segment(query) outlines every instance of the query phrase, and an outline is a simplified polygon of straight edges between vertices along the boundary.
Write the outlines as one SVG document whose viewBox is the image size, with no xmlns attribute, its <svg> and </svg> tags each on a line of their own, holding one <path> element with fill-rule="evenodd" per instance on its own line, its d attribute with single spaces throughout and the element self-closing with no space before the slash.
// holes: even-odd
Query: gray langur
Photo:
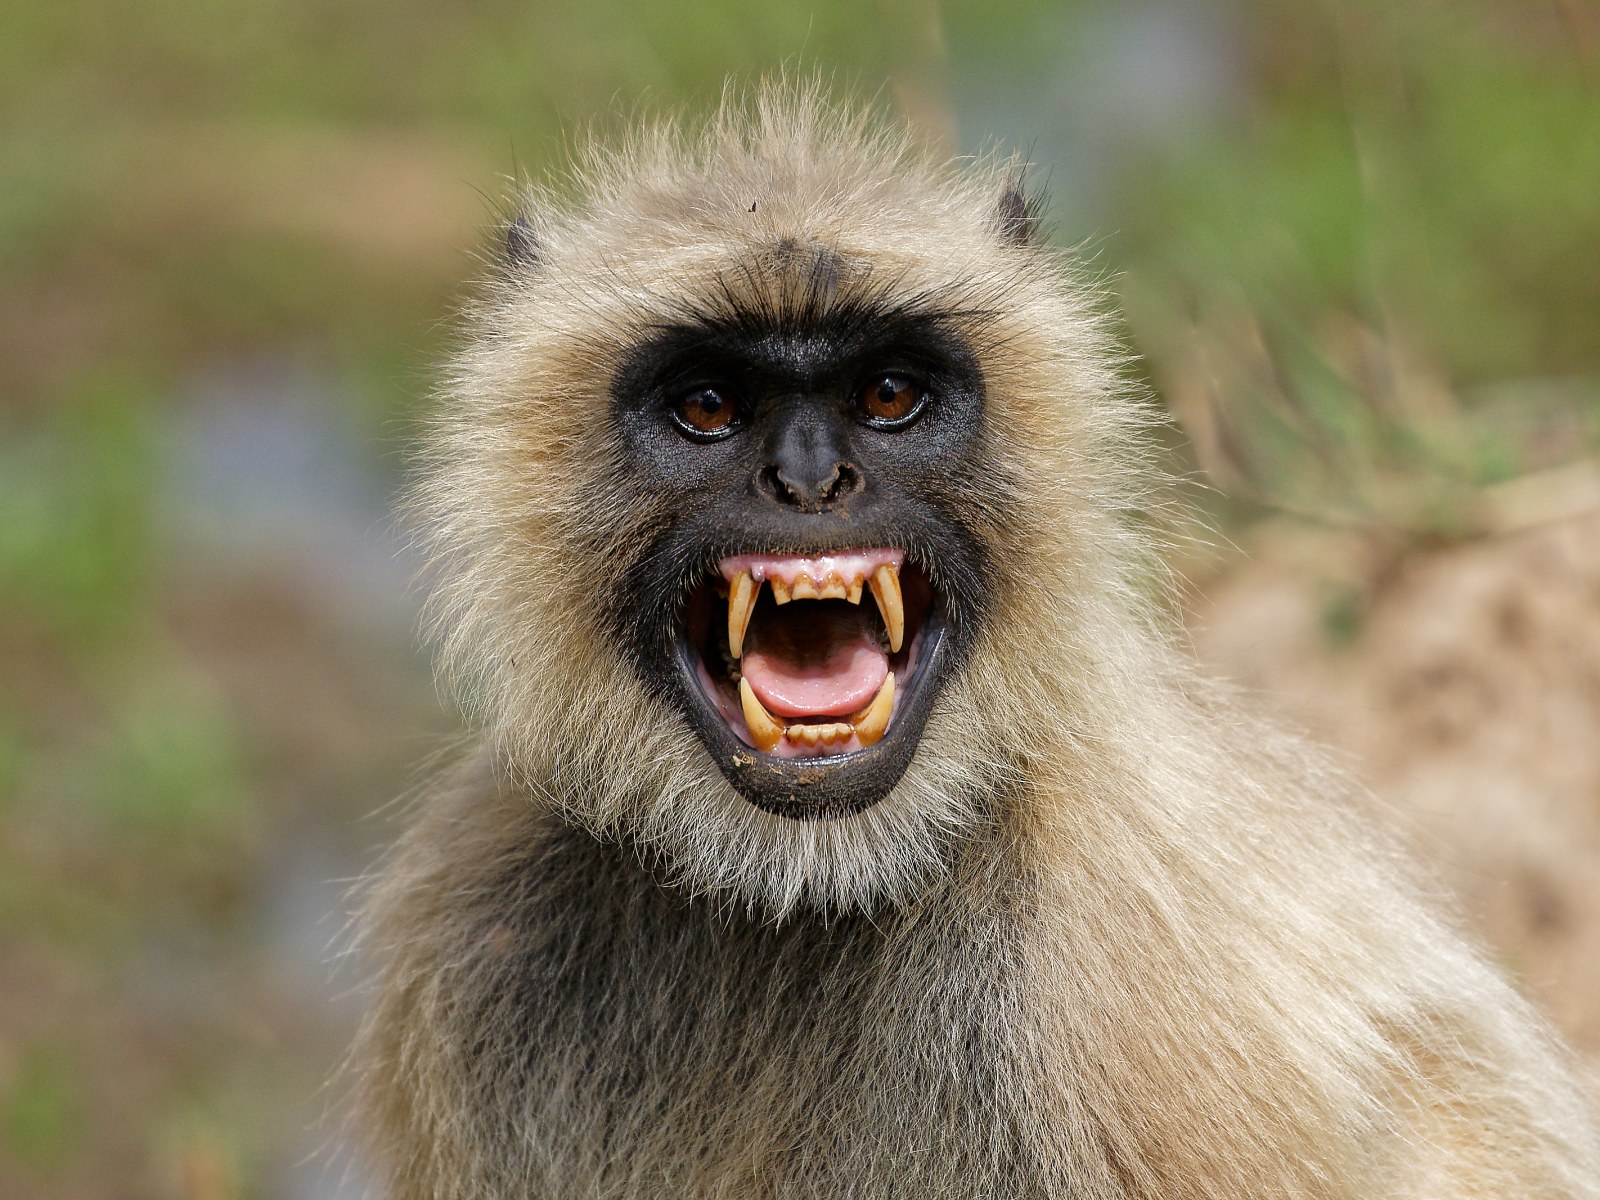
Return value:
<svg viewBox="0 0 1600 1200">
<path fill-rule="evenodd" d="M 1145 405 L 1118 376 L 1119 351 L 1082 276 L 1036 236 L 1036 210 L 1007 161 L 950 166 L 892 127 L 830 107 L 805 88 L 769 87 L 693 131 L 665 124 L 583 157 L 575 202 L 530 195 L 472 312 L 431 430 L 414 503 L 438 565 L 432 613 L 444 665 L 481 727 L 480 747 L 437 784 L 372 886 L 365 921 L 378 980 L 354 1070 L 375 1158 L 395 1200 L 628 1197 L 1181 1200 L 1267 1198 L 1600 1197 L 1596 1128 L 1562 1051 L 1495 970 L 1455 932 L 1322 754 L 1253 715 L 1188 664 L 1149 597 L 1153 539 L 1136 515 L 1158 494 Z"/>
</svg>

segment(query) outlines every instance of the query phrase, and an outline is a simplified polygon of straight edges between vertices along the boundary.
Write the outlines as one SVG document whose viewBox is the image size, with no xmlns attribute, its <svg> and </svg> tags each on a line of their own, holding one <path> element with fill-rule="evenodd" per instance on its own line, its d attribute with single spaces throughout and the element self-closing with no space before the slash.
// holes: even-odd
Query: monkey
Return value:
<svg viewBox="0 0 1600 1200">
<path fill-rule="evenodd" d="M 362 917 L 375 979 L 351 1074 L 374 1165 L 395 1200 L 534 1197 L 890 1198 L 1071 1197 L 1075 1199 L 1600 1197 L 1600 1148 L 1588 1099 L 1564 1048 L 1467 938 L 1371 804 L 1327 756 L 1192 665 L 1160 596 L 1160 539 L 1148 516 L 1170 492 L 1152 445 L 1153 405 L 1131 382 L 1101 285 L 1049 242 L 1017 159 L 951 162 L 896 122 L 792 83 L 767 83 L 698 123 L 666 118 L 579 151 L 567 194 L 527 189 L 475 300 L 421 450 L 411 508 L 434 565 L 428 625 L 475 732 L 373 877 Z"/>
</svg>

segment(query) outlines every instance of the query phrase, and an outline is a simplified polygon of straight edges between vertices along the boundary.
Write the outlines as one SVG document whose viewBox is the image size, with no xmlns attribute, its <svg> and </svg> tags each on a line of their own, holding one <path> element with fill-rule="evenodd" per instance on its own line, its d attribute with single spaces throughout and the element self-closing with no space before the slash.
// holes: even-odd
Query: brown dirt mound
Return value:
<svg viewBox="0 0 1600 1200">
<path fill-rule="evenodd" d="M 1600 513 L 1590 513 L 1500 537 L 1439 549 L 1385 554 L 1357 539 L 1278 528 L 1252 540 L 1250 561 L 1218 583 L 1192 609 L 1190 627 L 1201 659 L 1265 698 L 1350 759 L 1353 767 L 1414 832 L 1420 850 L 1461 898 L 1469 921 L 1594 1068 L 1600 1068 Z"/>
</svg>

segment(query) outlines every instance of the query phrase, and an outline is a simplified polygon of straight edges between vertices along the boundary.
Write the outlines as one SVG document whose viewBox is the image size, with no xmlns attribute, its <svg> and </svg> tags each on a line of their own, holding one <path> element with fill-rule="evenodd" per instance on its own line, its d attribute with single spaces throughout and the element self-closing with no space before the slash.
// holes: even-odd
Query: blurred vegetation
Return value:
<svg viewBox="0 0 1600 1200">
<path fill-rule="evenodd" d="M 306 1130 L 347 1022 L 314 964 L 297 979 L 269 944 L 274 916 L 305 884 L 286 863 L 304 837 L 344 839 L 329 871 L 351 870 L 384 830 L 355 823 L 400 790 L 413 763 L 446 733 L 402 618 L 389 629 L 350 604 L 346 564 L 323 544 L 270 534 L 190 490 L 195 432 L 274 405 L 350 436 L 349 472 L 382 500 L 447 331 L 447 316 L 505 175 L 556 164 L 572 130 L 652 106 L 709 105 L 725 81 L 783 68 L 826 71 L 844 91 L 879 95 L 958 149 L 1017 143 L 1050 175 L 1060 240 L 1085 240 L 1128 310 L 1128 335 L 1184 433 L 1176 461 L 1218 487 L 1207 499 L 1225 529 L 1279 511 L 1416 539 L 1471 536 L 1564 504 L 1561 481 L 1593 468 L 1600 435 L 1600 12 L 1581 0 L 1411 0 L 1407 3 L 1062 4 L 1057 0 L 779 4 L 524 3 L 341 5 L 293 0 L 20 0 L 0 20 L 0 872 L 0 1194 L 47 1197 L 330 1195 L 298 1166 L 321 1137 Z M 314 381 L 300 410 L 280 393 L 283 378 Z M 216 381 L 263 378 L 242 400 Z"/>
<path fill-rule="evenodd" d="M 1480 532 L 1498 516 L 1484 507 L 1484 487 L 1593 453 L 1600 427 L 1600 272 L 1579 265 L 1600 261 L 1600 60 L 1595 53 L 1596 10 L 1556 5 L 1417 5 L 1324 10 L 1300 29 L 1282 19 L 1261 29 L 1251 57 L 1274 102 L 1168 149 L 1146 176 L 1153 190 L 1129 210 L 1124 236 L 1132 256 L 1125 296 L 1138 341 L 1209 477 L 1233 495 L 1326 519 L 1387 525 L 1411 534 L 1451 536 Z"/>
</svg>

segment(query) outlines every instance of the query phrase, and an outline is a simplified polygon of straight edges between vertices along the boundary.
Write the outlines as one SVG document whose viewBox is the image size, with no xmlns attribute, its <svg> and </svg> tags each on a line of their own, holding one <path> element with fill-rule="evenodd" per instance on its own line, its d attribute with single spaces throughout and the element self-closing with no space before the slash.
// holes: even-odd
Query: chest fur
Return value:
<svg viewBox="0 0 1600 1200">
<path fill-rule="evenodd" d="M 871 1196 L 929 1194 L 968 1196 L 1065 1194 L 1045 1177 L 1032 1090 L 1041 1067 L 1030 1059 L 1018 923 L 1025 918 L 1015 896 L 980 918 L 941 893 L 909 914 L 832 921 L 805 916 L 774 927 L 665 889 L 621 852 L 572 833 L 523 866 L 483 937 L 460 1003 L 463 1066 L 483 1108 L 493 1112 L 506 1168 L 563 1195 Z"/>
</svg>

